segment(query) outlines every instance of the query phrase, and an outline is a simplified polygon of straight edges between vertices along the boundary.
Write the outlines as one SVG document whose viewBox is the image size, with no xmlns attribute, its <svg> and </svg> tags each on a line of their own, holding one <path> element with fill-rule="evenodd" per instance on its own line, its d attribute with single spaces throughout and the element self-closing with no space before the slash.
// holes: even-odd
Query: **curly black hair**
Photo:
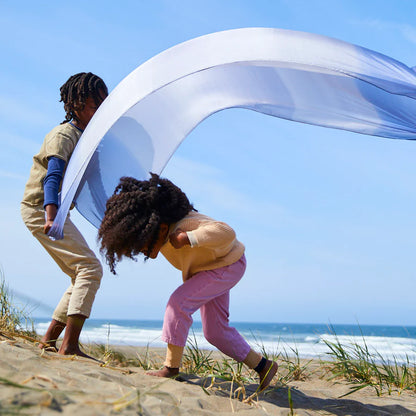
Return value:
<svg viewBox="0 0 416 416">
<path fill-rule="evenodd" d="M 92 97 L 96 105 L 99 105 L 104 98 L 108 95 L 108 90 L 106 85 L 102 79 L 96 75 L 90 72 L 87 73 L 81 72 L 70 77 L 60 88 L 60 94 L 61 98 L 60 101 L 64 103 L 64 107 L 66 114 L 65 119 L 61 124 L 67 123 L 72 120 L 79 121 L 76 115 L 76 111 L 83 110 L 87 97 Z"/>
<path fill-rule="evenodd" d="M 130 177 L 122 177 L 112 196 L 107 201 L 105 214 L 98 233 L 98 239 L 102 241 L 100 251 L 104 255 L 112 273 L 115 274 L 115 266 L 121 259 L 123 255 L 132 259 L 142 251 L 145 246 L 147 252 L 151 252 L 157 240 L 161 224 L 171 225 L 185 217 L 190 211 L 195 210 L 184 192 L 170 181 L 152 173 L 149 180 L 140 180 Z"/>
</svg>

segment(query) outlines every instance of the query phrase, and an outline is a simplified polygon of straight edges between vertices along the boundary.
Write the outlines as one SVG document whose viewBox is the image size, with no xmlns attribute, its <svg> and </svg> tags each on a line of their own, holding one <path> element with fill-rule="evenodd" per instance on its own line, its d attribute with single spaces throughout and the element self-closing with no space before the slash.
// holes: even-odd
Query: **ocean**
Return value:
<svg viewBox="0 0 416 416">
<path fill-rule="evenodd" d="M 329 349 L 324 340 L 332 342 L 338 340 L 345 347 L 355 344 L 366 346 L 370 352 L 391 361 L 416 363 L 416 326 L 407 327 L 374 325 L 340 325 L 285 323 L 264 323 L 233 322 L 229 324 L 237 329 L 254 349 L 264 349 L 270 353 L 281 353 L 291 356 L 297 355 L 301 358 L 329 359 Z M 162 321 L 156 320 L 118 320 L 88 319 L 85 324 L 81 336 L 81 342 L 88 343 L 99 343 L 115 345 L 162 347 L 167 346 L 161 339 Z M 201 322 L 194 322 L 187 340 L 197 344 L 199 348 L 208 349 L 215 349 L 204 339 Z M 34 318 L 35 330 L 40 334 L 44 334 L 49 324 L 50 319 Z"/>
</svg>

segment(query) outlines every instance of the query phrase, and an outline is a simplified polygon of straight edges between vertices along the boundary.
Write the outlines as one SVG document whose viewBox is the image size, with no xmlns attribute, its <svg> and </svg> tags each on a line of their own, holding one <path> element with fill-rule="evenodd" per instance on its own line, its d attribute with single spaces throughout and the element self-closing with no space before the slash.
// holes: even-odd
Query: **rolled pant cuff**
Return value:
<svg viewBox="0 0 416 416">
<path fill-rule="evenodd" d="M 56 321 L 60 322 L 66 325 L 67 321 L 67 315 L 55 314 L 55 312 L 52 316 L 52 319 Z"/>
<path fill-rule="evenodd" d="M 81 315 L 85 317 L 85 318 L 89 318 L 90 316 L 90 311 L 86 312 L 88 311 L 76 309 L 74 310 L 68 311 L 68 316 L 77 315 Z"/>
</svg>

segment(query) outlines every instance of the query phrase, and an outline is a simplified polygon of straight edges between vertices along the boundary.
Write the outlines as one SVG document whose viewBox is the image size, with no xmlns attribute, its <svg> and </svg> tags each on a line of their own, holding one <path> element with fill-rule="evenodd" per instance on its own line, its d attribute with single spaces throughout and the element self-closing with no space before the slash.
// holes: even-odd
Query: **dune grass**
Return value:
<svg viewBox="0 0 416 416">
<path fill-rule="evenodd" d="M 26 306 L 18 307 L 14 301 L 11 293 L 5 281 L 2 270 L 0 268 L 0 334 L 7 337 L 16 335 L 36 338 L 36 333 L 34 329 L 33 322 L 30 316 L 30 312 Z"/>
<path fill-rule="evenodd" d="M 362 334 L 362 343 L 352 342 L 347 345 L 342 345 L 338 337 L 332 329 L 332 334 L 335 338 L 335 341 L 323 340 L 329 349 L 328 356 L 333 360 L 327 363 L 323 363 L 332 375 L 329 379 L 342 378 L 353 384 L 348 395 L 364 388 L 369 387 L 373 388 L 379 397 L 384 393 L 391 395 L 394 391 L 400 395 L 403 391 L 408 390 L 416 392 L 416 363 L 411 363 L 407 353 L 404 361 L 394 356 L 390 360 L 386 360 L 376 350 L 370 351 L 364 336 Z"/>
<path fill-rule="evenodd" d="M 311 366 L 312 360 L 305 360 L 300 357 L 297 348 L 282 349 L 280 353 L 270 354 L 260 348 L 260 352 L 268 358 L 278 362 L 279 366 L 278 372 L 270 386 L 275 387 L 289 386 L 292 381 L 306 381 L 315 372 L 319 372 L 324 379 L 334 382 L 344 380 L 351 384 L 350 390 L 345 396 L 367 387 L 373 388 L 377 396 L 396 393 L 400 395 L 404 391 L 410 391 L 416 393 L 416 363 L 412 363 L 407 355 L 404 362 L 395 357 L 390 360 L 386 360 L 376 351 L 370 351 L 363 336 L 363 342 L 343 345 L 334 332 L 335 341 L 324 340 L 328 348 L 328 360 L 321 360 L 318 366 Z M 199 376 L 203 379 L 201 385 L 208 395 L 212 390 L 219 391 L 222 385 L 227 386 L 227 390 L 236 398 L 247 399 L 246 385 L 258 384 L 257 374 L 242 364 L 226 357 L 219 359 L 213 359 L 213 352 L 199 348 L 195 336 L 189 338 L 185 351 L 181 370 L 183 374 Z M 138 354 L 136 358 L 125 359 L 127 365 L 140 367 L 146 370 L 158 369 L 163 366 L 163 357 L 158 357 L 151 353 L 149 346 L 142 355 Z M 115 358 L 111 365 L 117 364 L 123 359 Z M 109 355 L 107 350 L 107 357 L 118 357 L 116 352 Z M 105 355 L 97 358 L 104 359 Z"/>
<path fill-rule="evenodd" d="M 181 378 L 194 380 L 199 377 L 198 383 L 207 395 L 218 394 L 252 404 L 258 399 L 258 375 L 254 370 L 248 369 L 245 365 L 225 356 L 219 358 L 213 351 L 201 349 L 194 334 L 189 337 L 184 353 L 181 369 Z M 267 358 L 278 362 L 279 370 L 270 387 L 277 387 L 288 386 L 291 381 L 303 381 L 310 377 L 309 365 L 313 360 L 302 360 L 296 348 L 288 351 L 269 353 L 259 340 L 255 348 Z M 104 366 L 130 366 L 142 368 L 147 371 L 158 369 L 163 366 L 164 356 L 158 355 L 148 346 L 141 353 L 137 353 L 135 357 L 126 357 L 110 345 L 96 345 L 88 353 L 105 362 Z M 292 404 L 290 394 L 288 392 L 288 400 Z M 247 389 L 248 385 L 252 388 Z"/>
</svg>

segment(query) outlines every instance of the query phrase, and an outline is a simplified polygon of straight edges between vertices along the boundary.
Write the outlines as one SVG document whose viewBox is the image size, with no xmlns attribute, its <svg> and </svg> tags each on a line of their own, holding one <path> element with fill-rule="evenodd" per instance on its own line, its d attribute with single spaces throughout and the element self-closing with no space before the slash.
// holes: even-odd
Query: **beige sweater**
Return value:
<svg viewBox="0 0 416 416">
<path fill-rule="evenodd" d="M 168 240 L 161 248 L 161 252 L 173 266 L 182 271 L 183 280 L 186 281 L 198 272 L 206 270 L 211 270 L 232 264 L 239 260 L 244 253 L 245 246 L 236 239 L 236 235 L 233 229 L 226 224 L 212 219 L 195 211 L 191 211 L 188 215 L 178 222 L 170 226 L 169 234 L 178 229 L 187 232 L 189 238 L 192 246 L 185 246 L 179 249 L 175 249 Z"/>
</svg>

